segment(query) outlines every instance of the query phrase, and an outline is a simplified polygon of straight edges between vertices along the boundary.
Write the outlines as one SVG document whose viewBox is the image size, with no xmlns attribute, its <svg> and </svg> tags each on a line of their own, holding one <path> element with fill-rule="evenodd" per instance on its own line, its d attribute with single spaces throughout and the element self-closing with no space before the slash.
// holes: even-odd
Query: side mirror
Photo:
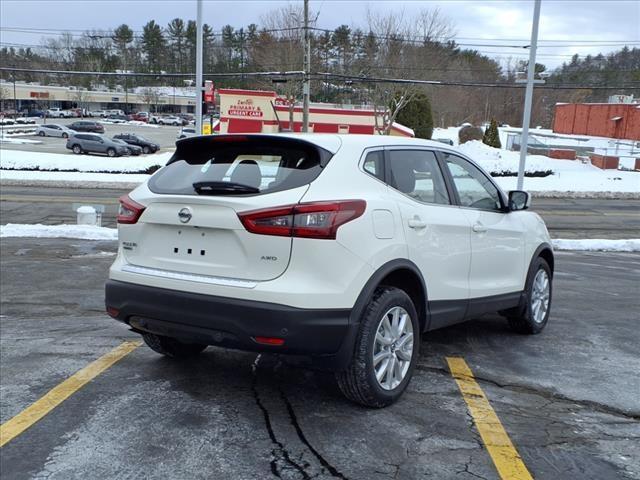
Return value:
<svg viewBox="0 0 640 480">
<path fill-rule="evenodd" d="M 525 210 L 529 208 L 531 204 L 531 198 L 528 192 L 524 191 L 517 190 L 509 191 L 509 210 L 512 211 Z"/>
</svg>

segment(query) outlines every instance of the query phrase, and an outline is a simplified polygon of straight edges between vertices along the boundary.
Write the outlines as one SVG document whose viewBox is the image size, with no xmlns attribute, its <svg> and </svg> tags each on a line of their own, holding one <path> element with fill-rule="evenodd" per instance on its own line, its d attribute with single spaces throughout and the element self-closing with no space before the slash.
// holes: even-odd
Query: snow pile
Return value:
<svg viewBox="0 0 640 480">
<path fill-rule="evenodd" d="M 494 148 L 485 144 L 477 140 L 464 143 L 456 148 L 475 161 L 494 176 L 517 174 L 519 166 L 519 161 L 520 153 L 516 152 Z M 549 159 L 548 157 L 537 155 L 528 155 L 526 161 L 525 174 L 541 176 L 545 176 L 553 171 L 553 167 L 557 165 L 560 161 Z"/>
<path fill-rule="evenodd" d="M 618 240 L 610 239 L 555 239 L 551 241 L 555 250 L 590 251 L 606 251 L 629 252 L 635 252 L 640 251 L 640 239 L 622 239 Z"/>
<path fill-rule="evenodd" d="M 10 170 L 0 170 L 0 178 L 3 184 L 10 185 L 51 186 L 63 188 L 107 188 L 132 189 L 136 187 L 149 179 L 150 175 L 146 174 L 91 173 L 87 172 L 65 172 Z"/>
<path fill-rule="evenodd" d="M 66 154 L 42 153 L 12 150 L 2 150 L 0 157 L 0 169 L 5 170 L 67 171 L 88 172 L 140 173 L 147 172 L 151 167 L 164 166 L 171 157 L 172 152 L 136 157 L 110 157 Z"/>
<path fill-rule="evenodd" d="M 57 225 L 27 224 L 7 224 L 0 226 L 0 238 L 15 237 L 50 238 L 67 238 L 91 240 L 117 240 L 117 229 L 85 225 L 71 225 L 67 224 Z M 623 239 L 619 240 L 609 239 L 552 239 L 553 248 L 557 250 L 592 251 L 633 252 L 640 251 L 640 239 Z"/>
<path fill-rule="evenodd" d="M 43 143 L 42 141 L 27 139 L 25 138 L 21 138 L 21 135 L 17 135 L 14 137 L 0 136 L 0 143 L 19 144 L 39 144 Z M 32 134 L 27 134 L 30 135 Z"/>
<path fill-rule="evenodd" d="M 117 240 L 117 229 L 103 227 L 84 225 L 53 225 L 31 224 L 9 224 L 0 226 L 0 238 L 13 237 L 52 238 L 69 238 L 91 240 Z"/>
</svg>

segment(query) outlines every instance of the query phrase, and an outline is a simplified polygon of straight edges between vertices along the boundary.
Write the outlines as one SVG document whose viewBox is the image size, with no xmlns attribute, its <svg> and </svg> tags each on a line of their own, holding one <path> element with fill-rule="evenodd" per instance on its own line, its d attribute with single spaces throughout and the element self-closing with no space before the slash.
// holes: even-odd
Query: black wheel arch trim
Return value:
<svg viewBox="0 0 640 480">
<path fill-rule="evenodd" d="M 384 278 L 395 271 L 406 269 L 411 270 L 417 277 L 420 281 L 425 299 L 425 305 L 416 306 L 416 309 L 420 308 L 425 318 L 420 320 L 423 330 L 428 326 L 429 321 L 429 316 L 426 285 L 423 277 L 419 269 L 414 263 L 407 259 L 396 259 L 386 263 L 381 266 L 374 272 L 361 290 L 351 311 L 349 319 L 349 327 L 338 352 L 329 358 L 325 358 L 322 367 L 327 367 L 333 370 L 344 370 L 349 364 L 352 358 L 360 325 L 360 319 L 365 309 L 369 303 L 375 290 L 381 283 Z"/>
<path fill-rule="evenodd" d="M 420 319 L 421 325 L 426 326 L 429 314 L 428 307 L 428 296 L 426 284 L 423 276 L 416 264 L 407 259 L 395 259 L 384 264 L 374 272 L 362 289 L 355 303 L 351 313 L 351 322 L 358 323 L 361 316 L 369 301 L 372 297 L 375 290 L 381 283 L 383 279 L 393 272 L 404 269 L 411 270 L 419 280 L 421 285 L 423 295 L 425 300 L 424 305 L 416 305 L 416 309 L 420 312 L 424 318 Z"/>
<path fill-rule="evenodd" d="M 536 258 L 540 257 L 543 251 L 548 251 L 551 258 L 551 262 L 549 265 L 551 272 L 552 276 L 553 276 L 555 264 L 555 258 L 552 246 L 548 243 L 544 242 L 539 245 L 532 255 L 529 260 L 529 266 L 527 272 L 527 278 L 528 278 L 533 262 Z"/>
</svg>

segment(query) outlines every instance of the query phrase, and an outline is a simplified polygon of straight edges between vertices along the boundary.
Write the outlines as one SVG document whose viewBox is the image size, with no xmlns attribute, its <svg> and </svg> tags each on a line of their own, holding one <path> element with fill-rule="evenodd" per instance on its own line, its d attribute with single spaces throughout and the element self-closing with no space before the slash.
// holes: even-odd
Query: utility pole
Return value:
<svg viewBox="0 0 640 480">
<path fill-rule="evenodd" d="M 535 0 L 531 39 L 529 60 L 527 71 L 527 80 L 525 96 L 525 101 L 522 126 L 519 167 L 517 181 L 517 189 L 522 190 L 523 186 L 525 166 L 528 147 L 528 136 L 530 124 L 531 111 L 535 72 L 536 56 L 541 0 Z"/>
<path fill-rule="evenodd" d="M 308 132 L 309 128 L 309 111 L 310 89 L 310 65 L 311 61 L 310 54 L 310 44 L 309 21 L 309 0 L 304 0 L 304 63 L 303 104 L 302 132 Z"/>
<path fill-rule="evenodd" d="M 196 88 L 195 121 L 195 129 L 197 135 L 202 135 L 202 104 L 203 82 L 203 36 L 202 13 L 202 0 L 197 0 L 196 32 L 196 78 L 195 83 Z"/>
</svg>

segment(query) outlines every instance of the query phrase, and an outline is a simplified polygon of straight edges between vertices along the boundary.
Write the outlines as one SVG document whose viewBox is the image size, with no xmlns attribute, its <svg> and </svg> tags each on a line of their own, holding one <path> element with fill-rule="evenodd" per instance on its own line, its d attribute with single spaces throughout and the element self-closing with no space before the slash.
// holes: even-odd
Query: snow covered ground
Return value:
<svg viewBox="0 0 640 480">
<path fill-rule="evenodd" d="M 103 227 L 83 225 L 67 225 L 69 224 L 57 225 L 27 224 L 9 224 L 0 226 L 0 238 L 9 237 L 57 238 L 67 238 L 91 240 L 117 240 L 117 229 Z"/>
<path fill-rule="evenodd" d="M 42 182 L 66 182 L 65 187 L 74 182 L 122 183 L 143 182 L 149 175 L 126 173 L 127 172 L 143 172 L 152 167 L 165 165 L 173 152 L 135 157 L 108 158 L 96 156 L 32 152 L 13 150 L 0 150 L 0 178 L 14 183 L 33 181 Z M 608 196 L 623 195 L 640 196 L 640 172 L 613 170 L 602 170 L 581 161 L 558 160 L 539 155 L 528 155 L 525 169 L 528 173 L 552 171 L 551 175 L 544 177 L 525 177 L 523 188 L 540 196 Z M 517 173 L 519 162 L 519 153 L 490 147 L 479 141 L 472 141 L 455 147 L 476 161 L 488 172 L 513 175 Z M 454 138 L 457 145 L 458 126 L 445 129 L 435 129 L 433 138 Z M 499 176 L 494 179 L 505 190 L 516 189 L 517 180 L 515 176 Z M 80 171 L 63 174 L 63 171 Z"/>
<path fill-rule="evenodd" d="M 48 170 L 90 172 L 141 172 L 153 166 L 164 166 L 171 156 L 173 152 L 167 152 L 136 157 L 118 157 L 114 158 L 97 156 L 31 152 L 15 150 L 2 150 L 0 154 L 0 170 Z M 124 181 L 131 181 L 129 178 Z"/>
<path fill-rule="evenodd" d="M 71 225 L 67 224 L 59 225 L 25 224 L 8 224 L 0 226 L 0 238 L 15 237 L 50 238 L 68 238 L 92 240 L 117 240 L 117 229 L 84 225 Z M 606 251 L 635 252 L 640 251 L 640 239 L 624 239 L 620 240 L 602 239 L 552 239 L 554 249 L 559 250 L 590 251 Z"/>
<path fill-rule="evenodd" d="M 640 251 L 640 239 L 621 239 L 617 240 L 611 239 L 555 239 L 551 241 L 555 250 L 588 251 L 607 251 L 630 252 L 636 252 Z"/>
<path fill-rule="evenodd" d="M 530 172 L 551 170 L 554 174 L 544 177 L 524 177 L 524 189 L 533 192 L 599 193 L 610 192 L 640 194 L 640 172 L 616 170 L 602 170 L 587 163 L 583 163 L 579 160 L 559 160 L 540 155 L 528 155 L 526 163 L 525 172 Z M 448 139 L 453 141 L 455 147 L 477 162 L 486 170 L 490 172 L 517 173 L 520 153 L 503 149 L 498 149 L 487 146 L 480 141 L 472 141 L 458 146 L 458 135 L 459 127 L 450 127 L 445 129 L 435 128 L 432 138 Z M 496 182 L 505 190 L 516 189 L 517 177 L 495 177 Z M 606 144 L 611 140 L 598 137 L 590 137 L 594 147 Z M 500 132 L 502 145 L 506 143 L 506 135 L 505 131 L 514 129 L 501 127 Z M 548 133 L 552 131 L 539 129 L 538 131 Z"/>
</svg>

